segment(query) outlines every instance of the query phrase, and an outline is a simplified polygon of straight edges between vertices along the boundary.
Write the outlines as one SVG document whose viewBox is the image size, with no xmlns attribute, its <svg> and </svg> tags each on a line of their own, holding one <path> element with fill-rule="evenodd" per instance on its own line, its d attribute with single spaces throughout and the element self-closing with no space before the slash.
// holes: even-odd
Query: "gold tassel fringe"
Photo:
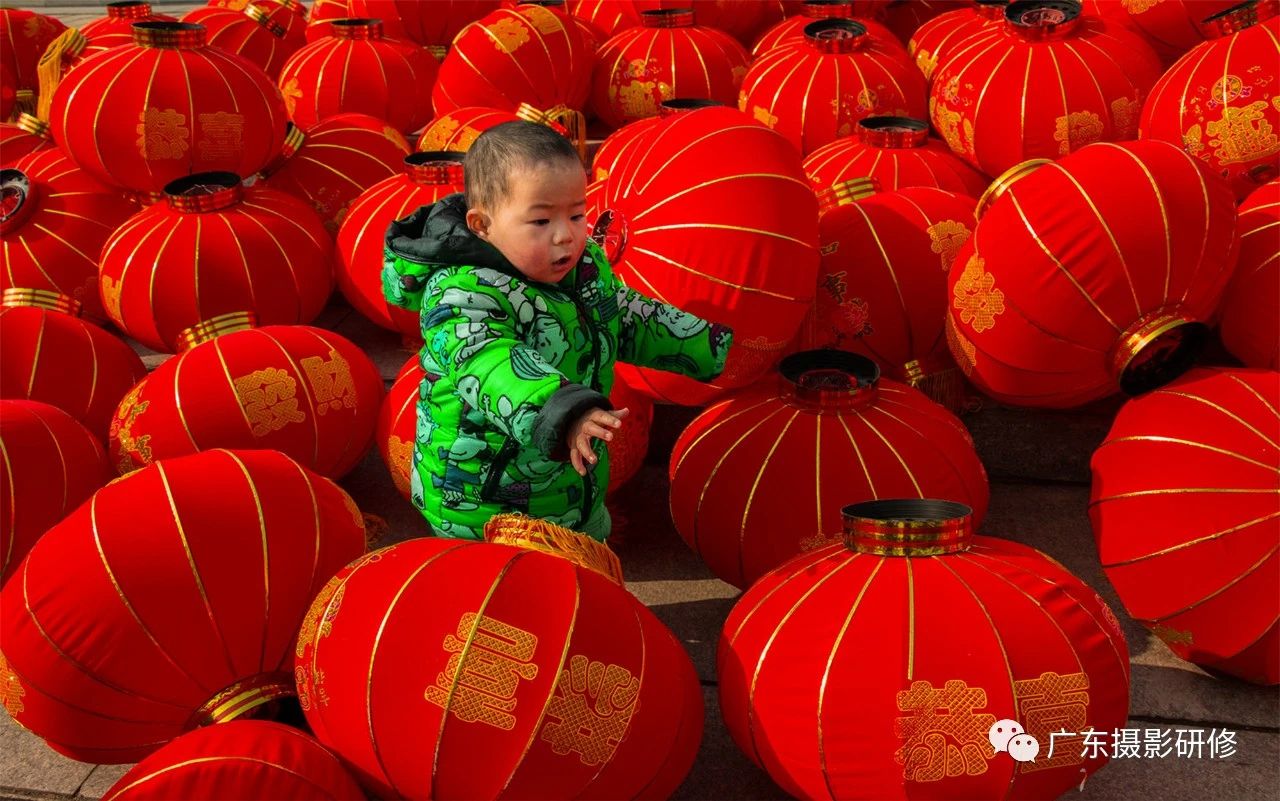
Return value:
<svg viewBox="0 0 1280 801">
<path fill-rule="evenodd" d="M 48 122 L 55 90 L 62 79 L 65 63 L 79 55 L 87 45 L 87 38 L 77 28 L 69 28 L 51 42 L 40 59 L 37 68 L 39 88 L 36 117 Z"/>
<path fill-rule="evenodd" d="M 624 582 L 621 566 L 617 557 L 608 546 L 585 535 L 551 523 L 543 519 L 517 514 L 499 514 L 491 518 L 484 526 L 485 540 L 492 543 L 504 544 L 535 551 L 567 559 L 582 567 L 590 569 L 610 579 L 621 586 Z"/>
</svg>

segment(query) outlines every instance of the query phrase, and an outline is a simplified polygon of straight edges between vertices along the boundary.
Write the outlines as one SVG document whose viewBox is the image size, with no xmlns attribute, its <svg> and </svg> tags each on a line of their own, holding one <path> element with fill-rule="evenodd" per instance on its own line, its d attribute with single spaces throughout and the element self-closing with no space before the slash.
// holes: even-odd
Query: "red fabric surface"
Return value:
<svg viewBox="0 0 1280 801">
<path fill-rule="evenodd" d="M 419 358 L 416 354 L 406 361 L 382 403 L 377 422 L 376 440 L 384 463 L 388 469 L 396 489 L 405 500 L 411 500 L 410 480 L 417 427 L 417 407 L 420 385 L 424 374 L 420 367 Z"/>
<path fill-rule="evenodd" d="M 876 179 L 882 191 L 889 192 L 910 187 L 930 187 L 980 197 L 990 183 L 989 178 L 952 153 L 945 143 L 932 136 L 919 146 L 881 147 L 861 140 L 856 132 L 816 149 L 805 158 L 804 167 L 812 187 L 817 191 L 841 182 L 867 177 Z"/>
<path fill-rule="evenodd" d="M 867 28 L 868 34 L 879 41 L 886 50 L 903 50 L 902 44 L 891 30 L 881 23 L 865 16 L 852 17 L 853 3 L 826 8 L 826 15 L 821 17 L 806 16 L 803 12 L 789 17 L 769 28 L 754 41 L 751 50 L 753 60 L 782 45 L 792 43 L 798 39 L 803 40 L 803 28 L 809 23 L 822 19 L 835 17 L 853 19 Z M 847 8 L 849 14 L 844 13 Z"/>
<path fill-rule="evenodd" d="M 37 68 L 39 60 L 50 43 L 66 29 L 65 25 L 54 17 L 23 9 L 6 7 L 0 10 L 0 59 L 11 74 L 17 88 L 37 91 L 39 87 Z"/>
<path fill-rule="evenodd" d="M 1192 48 L 1206 39 L 1198 23 L 1208 17 L 1238 4 L 1235 0 L 1160 0 L 1156 2 L 1136 2 L 1121 0 L 1082 0 L 1086 11 L 1124 24 L 1144 38 L 1157 52 L 1165 66 L 1170 65 Z"/>
<path fill-rule="evenodd" d="M 466 152 L 478 136 L 486 130 L 499 124 L 521 119 L 513 112 L 481 107 L 462 107 L 438 116 L 428 123 L 418 138 L 417 151 L 449 151 Z"/>
<path fill-rule="evenodd" d="M 235 11 L 203 8 L 194 10 L 183 17 L 183 21 L 198 22 L 206 27 L 210 44 L 247 59 L 259 67 L 273 80 L 277 78 L 286 61 L 297 51 L 307 44 L 305 34 L 307 23 L 304 9 L 278 3 L 273 0 L 262 0 L 246 5 L 244 9 Z M 248 16 L 247 10 L 253 6 L 264 17 L 260 20 Z"/>
<path fill-rule="evenodd" d="M 419 0 L 349 0 L 352 17 L 382 19 L 387 37 L 413 42 L 422 46 L 447 47 L 466 25 L 494 11 L 498 6 L 497 0 L 433 0 L 426 2 Z"/>
<path fill-rule="evenodd" d="M 909 40 L 908 51 L 917 67 L 927 80 L 931 80 L 941 64 L 956 54 L 977 52 L 972 49 L 977 43 L 991 41 L 1003 26 L 1003 8 L 997 19 L 991 19 L 978 11 L 975 5 L 966 5 L 961 8 L 950 10 L 933 17 L 919 26 Z"/>
<path fill-rule="evenodd" d="M 109 9 L 107 16 L 91 21 L 79 27 L 80 33 L 87 39 L 87 44 L 77 56 L 77 60 L 118 46 L 133 44 L 132 25 L 137 22 L 150 21 L 176 21 L 174 17 L 161 13 L 157 13 L 147 4 L 146 13 L 140 13 L 134 8 L 128 9 L 128 16 L 113 17 Z"/>
<path fill-rule="evenodd" d="M 1280 279 L 1280 180 L 1273 180 L 1252 193 L 1239 209 L 1240 258 L 1221 306 L 1221 336 L 1225 347 L 1248 367 L 1280 369 Z"/>
</svg>

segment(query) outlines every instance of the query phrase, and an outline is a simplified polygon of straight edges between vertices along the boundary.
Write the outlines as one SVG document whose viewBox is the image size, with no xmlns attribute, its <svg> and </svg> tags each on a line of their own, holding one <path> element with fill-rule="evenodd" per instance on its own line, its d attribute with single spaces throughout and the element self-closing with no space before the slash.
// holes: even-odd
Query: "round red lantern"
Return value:
<svg viewBox="0 0 1280 801">
<path fill-rule="evenodd" d="M 231 799 L 295 799 L 299 801 L 353 801 L 366 797 L 337 758 L 311 737 L 293 727 L 269 721 L 239 720 L 220 725 L 198 729 L 182 736 L 133 767 L 108 790 L 103 801 L 161 801 L 178 798 Z"/>
<path fill-rule="evenodd" d="M 347 112 L 365 113 L 384 120 L 401 132 L 416 131 L 432 118 L 431 90 L 439 68 L 435 58 L 426 49 L 411 43 L 384 38 L 381 21 L 374 19 L 342 19 L 333 21 L 331 36 L 309 43 L 292 55 L 280 72 L 279 83 L 291 119 L 305 131 L 331 115 Z M 334 64 L 343 64 L 342 70 L 325 69 Z"/>
<path fill-rule="evenodd" d="M 948 0 L 890 0 L 879 13 L 879 17 L 883 22 L 897 37 L 904 46 L 922 26 L 938 16 L 954 8 L 953 3 Z"/>
<path fill-rule="evenodd" d="M 933 125 L 953 151 L 990 176 L 996 175 L 1029 158 L 1059 158 L 1097 141 L 1122 141 L 1135 138 L 1143 100 L 1161 72 L 1157 56 L 1141 39 L 1117 24 L 1082 15 L 1078 4 L 1061 0 L 1020 0 L 1007 6 L 1003 25 L 991 39 L 940 65 L 934 76 L 929 105 Z"/>
<path fill-rule="evenodd" d="M 358 463 L 372 442 L 377 414 L 384 394 L 381 376 L 367 355 L 354 344 L 335 333 L 307 326 L 271 326 L 252 328 L 252 316 L 241 313 L 207 321 L 184 334 L 185 351 L 157 367 L 122 400 L 111 423 L 111 457 L 120 475 L 161 460 L 217 448 L 279 450 L 314 472 L 335 479 L 342 477 Z"/>
<path fill-rule="evenodd" d="M 879 369 L 868 358 L 845 352 L 818 349 L 793 355 L 782 360 L 776 377 L 708 407 L 681 435 L 670 457 L 671 515 L 683 539 L 719 578 L 742 589 L 795 555 L 839 540 L 841 507 L 844 502 L 903 497 L 951 497 L 971 505 L 980 523 L 989 497 L 987 477 L 967 431 L 956 417 L 912 388 L 880 377 Z"/>
<path fill-rule="evenodd" d="M 219 315 L 249 311 L 264 325 L 308 323 L 320 313 L 332 290 L 333 244 L 316 213 L 303 202 L 271 188 L 243 187 L 238 176 L 228 173 L 200 173 L 166 185 L 167 202 L 154 204 L 135 214 L 109 238 L 101 254 L 100 286 L 107 313 L 116 325 L 152 350 L 173 353 L 181 348 L 181 332 Z"/>
<path fill-rule="evenodd" d="M 133 26 L 135 45 L 118 47 L 86 58 L 61 81 L 53 97 L 49 120 L 54 138 L 78 165 L 103 182 L 141 192 L 160 192 L 167 183 L 193 173 L 225 170 L 244 176 L 257 172 L 279 153 L 285 132 L 285 105 L 267 75 L 246 60 L 206 45 L 203 26 L 174 22 L 142 22 Z"/>
<path fill-rule="evenodd" d="M 1026 163 L 993 183 L 994 203 L 979 202 L 980 221 L 950 271 L 948 340 L 957 364 L 983 392 L 1007 403 L 1065 409 L 1121 391 L 1133 394 L 1153 389 L 1182 373 L 1190 364 L 1234 268 L 1239 246 L 1234 203 L 1226 183 L 1216 180 L 1201 163 L 1170 143 L 1149 140 L 1090 146 L 1057 162 Z"/>
<path fill-rule="evenodd" d="M 335 236 L 353 201 L 373 185 L 398 173 L 411 148 L 399 131 L 377 118 L 362 114 L 350 113 L 330 116 L 306 131 L 292 125 L 279 160 L 264 170 L 259 184 L 286 192 L 306 202 L 315 209 L 328 232 Z"/>
<path fill-rule="evenodd" d="M 160 21 L 174 22 L 175 18 L 168 15 L 155 13 L 150 3 L 139 0 L 123 0 L 119 2 L 110 2 L 105 5 L 106 16 L 88 23 L 80 27 L 80 33 L 84 40 L 83 46 L 65 54 L 77 59 L 82 59 L 90 55 L 124 45 L 134 44 L 133 24 L 137 22 Z"/>
<path fill-rule="evenodd" d="M 967 507 L 956 502 L 912 499 L 874 501 L 844 507 L 844 540 L 792 560 L 756 583 L 735 605 L 720 636 L 717 663 L 721 712 L 734 741 L 790 795 L 801 798 L 869 799 L 1058 798 L 1107 763 L 1109 750 L 1085 748 L 1086 731 L 1109 732 L 1124 727 L 1129 707 L 1129 664 L 1126 643 L 1114 614 L 1090 587 L 1040 551 L 1006 539 L 976 535 Z M 1012 741 L 1035 761 L 1019 762 L 1008 753 Z"/>
<path fill-rule="evenodd" d="M 1109 18 L 1126 25 L 1144 38 L 1155 50 L 1165 65 L 1170 65 L 1193 47 L 1205 41 L 1205 32 L 1199 23 L 1207 18 L 1239 4 L 1238 0 L 1129 0 L 1082 0 L 1087 13 Z"/>
<path fill-rule="evenodd" d="M 607 177 L 616 167 L 629 145 L 641 138 L 640 135 L 659 123 L 660 118 L 671 116 L 680 112 L 713 106 L 729 105 L 714 100 L 683 98 L 677 98 L 661 102 L 656 117 L 647 117 L 625 125 L 607 136 L 596 149 L 591 165 L 591 181 L 600 181 Z"/>
<path fill-rule="evenodd" d="M 653 402 L 646 396 L 632 389 L 622 381 L 615 381 L 609 395 L 610 403 L 614 409 L 627 408 L 629 412 L 623 426 L 614 433 L 614 438 L 608 445 L 610 474 L 607 492 L 614 493 L 635 476 L 643 466 L 648 449 L 654 412 Z"/>
<path fill-rule="evenodd" d="M 406 361 L 387 393 L 378 416 L 376 440 L 384 463 L 387 467 L 397 491 L 407 500 L 411 500 L 410 476 L 417 429 L 417 407 L 421 382 L 425 374 L 420 365 L 419 357 L 415 354 Z"/>
<path fill-rule="evenodd" d="M 894 33 L 882 24 L 867 17 L 856 17 L 854 0 L 808 0 L 802 4 L 800 13 L 789 17 L 765 31 L 755 42 L 750 53 L 753 60 L 782 45 L 805 39 L 803 29 L 812 22 L 830 18 L 852 19 L 864 27 L 868 36 L 876 39 L 888 49 L 903 49 Z"/>
<path fill-rule="evenodd" d="M 600 40 L 604 41 L 625 30 L 640 25 L 639 11 L 634 0 L 569 0 L 568 8 L 574 16 L 584 21 L 596 31 Z"/>
<path fill-rule="evenodd" d="M 1141 116 L 1140 136 L 1176 143 L 1228 180 L 1239 200 L 1280 173 L 1280 95 L 1275 92 L 1276 64 L 1280 56 L 1280 4 L 1268 0 L 1243 4 L 1214 16 L 1207 23 L 1218 37 L 1194 47 L 1164 74 L 1148 97 Z"/>
<path fill-rule="evenodd" d="M 451 43 L 466 25 L 487 15 L 498 7 L 498 0 L 434 0 L 428 3 L 417 0 L 351 0 L 351 15 L 355 16 L 382 19 L 387 37 L 412 42 L 429 49 L 437 59 L 443 59 Z"/>
<path fill-rule="evenodd" d="M 382 276 L 384 239 L 388 225 L 441 198 L 463 190 L 462 154 L 454 152 L 412 153 L 404 159 L 403 173 L 376 183 L 354 201 L 338 232 L 337 245 L 339 256 L 336 272 L 337 283 L 344 296 L 365 317 L 383 327 L 398 331 L 411 340 L 421 338 L 419 314 L 389 304 L 383 295 Z"/>
<path fill-rule="evenodd" d="M 675 98 L 677 86 L 680 97 L 714 100 L 727 105 L 734 102 L 750 61 L 747 51 L 728 34 L 714 28 L 695 25 L 693 11 L 686 9 L 645 11 L 641 14 L 642 25 L 615 35 L 600 48 L 592 80 L 591 104 L 598 118 L 610 129 L 658 114 L 660 102 Z"/>
<path fill-rule="evenodd" d="M 1239 208 L 1239 229 L 1241 233 L 1240 258 L 1225 295 L 1221 309 L 1221 338 L 1228 351 L 1248 366 L 1280 370 L 1280 299 L 1280 259 L 1277 255 L 1277 237 L 1280 232 L 1280 180 L 1273 180 L 1254 192 Z"/>
<path fill-rule="evenodd" d="M 7 124 L 17 109 L 18 102 L 16 80 L 13 76 L 10 67 L 6 64 L 0 61 L 0 123 Z"/>
<path fill-rule="evenodd" d="M 617 372 L 632 387 L 656 399 L 689 404 L 703 403 L 725 388 L 744 387 L 770 367 L 794 335 L 815 294 L 818 266 L 816 201 L 805 180 L 798 154 L 782 136 L 731 108 L 710 107 L 684 112 L 667 118 L 637 140 L 601 187 L 597 208 L 609 212 L 609 233 L 622 247 L 614 267 L 630 287 L 704 318 L 731 326 L 736 334 L 724 373 L 711 386 L 649 368 L 619 368 Z"/>
<path fill-rule="evenodd" d="M 481 107 L 462 107 L 436 117 L 423 130 L 419 137 L 416 147 L 417 151 L 445 151 L 466 152 L 482 132 L 499 124 L 519 120 L 519 116 L 513 112 Z"/>
<path fill-rule="evenodd" d="M 0 595 L 0 624 L 9 683 L 10 715 L 60 753 L 87 762 L 118 763 L 135 761 L 191 728 L 238 718 L 275 699 L 296 693 L 288 665 L 307 606 L 337 569 L 364 552 L 364 526 L 355 504 L 335 483 L 310 472 L 279 452 L 215 450 L 160 462 L 105 486 L 38 541 Z"/>
<path fill-rule="evenodd" d="M 865 117 L 885 115 L 923 117 L 926 110 L 926 86 L 920 74 L 911 66 L 900 46 L 887 47 L 860 23 L 850 19 L 826 19 L 804 26 L 804 39 L 782 45 L 756 59 L 743 82 L 738 107 L 782 134 L 805 155 L 853 131 L 857 122 Z"/>
<path fill-rule="evenodd" d="M 1129 401 L 1120 411 L 1105 441 L 1092 456 L 1093 485 L 1090 513 L 1102 566 L 1129 613 L 1185 659 L 1256 683 L 1273 685 L 1280 682 L 1280 640 L 1275 623 L 1280 610 L 1275 589 L 1280 580 L 1280 516 L 1276 509 L 1276 466 L 1280 461 L 1280 449 L 1275 438 L 1277 409 L 1280 404 L 1280 374 L 1274 371 L 1196 369 L 1163 388 Z"/>
<path fill-rule="evenodd" d="M 918 27 L 908 42 L 908 52 L 926 79 L 930 81 L 941 63 L 958 53 L 976 53 L 975 45 L 993 40 L 1003 26 L 1004 12 L 1010 0 L 977 0 L 971 4 L 939 14 Z"/>
<path fill-rule="evenodd" d="M 104 449 L 98 438 L 68 413 L 56 407 L 36 401 L 7 399 L 0 402 L 0 496 L 5 498 L 8 510 L 0 519 L 0 585 L 7 581 L 23 558 L 40 537 L 113 477 Z"/>
<path fill-rule="evenodd" d="M 581 111 L 587 99 L 595 57 L 593 45 L 571 20 L 548 9 L 532 5 L 522 5 L 515 9 L 498 9 L 462 29 L 441 65 L 432 95 L 436 113 L 445 114 L 466 106 L 478 106 L 514 111 L 524 102 L 538 109 L 552 109 L 559 106 Z"/>
<path fill-rule="evenodd" d="M 0 252 L 0 289 L 33 288 L 67 295 L 82 305 L 87 316 L 97 321 L 106 319 L 98 288 L 98 257 L 103 246 L 114 231 L 138 208 L 118 190 L 104 185 L 86 171 L 79 169 L 61 150 L 51 147 L 39 149 L 15 162 L 13 168 L 0 171 L 4 208 L 0 221 L 4 242 Z"/>
<path fill-rule="evenodd" d="M 332 22 L 337 19 L 343 19 L 356 17 L 351 7 L 353 0 L 314 0 L 311 6 L 305 36 L 306 40 L 310 43 L 332 35 Z"/>
<path fill-rule="evenodd" d="M 989 185 L 989 179 L 952 153 L 942 141 L 929 136 L 928 124 L 924 120 L 905 117 L 874 116 L 858 120 L 855 135 L 840 138 L 815 150 L 805 158 L 804 167 L 815 192 L 841 183 L 866 178 L 874 179 L 883 191 L 893 191 L 910 187 L 929 187 L 979 197 Z"/>
<path fill-rule="evenodd" d="M 18 101 L 29 106 L 25 110 L 34 112 L 35 108 L 34 100 L 39 89 L 38 63 L 49 44 L 66 30 L 66 26 L 54 17 L 18 8 L 3 7 L 0 12 L 0 62 L 10 72 L 18 93 Z"/>
<path fill-rule="evenodd" d="M 305 30 L 307 24 L 305 10 L 297 0 L 257 0 L 239 10 L 221 9 L 207 7 L 199 8 L 185 15 L 182 21 L 202 24 L 206 29 L 208 43 L 230 53 L 244 57 L 259 67 L 273 80 L 277 79 L 283 66 L 293 54 L 306 45 Z"/>
<path fill-rule="evenodd" d="M 125 342 L 89 322 L 78 318 L 79 304 L 71 298 L 44 290 L 12 288 L 5 290 L 0 308 L 0 397 L 40 401 L 62 409 L 86 426 L 94 435 L 105 441 L 113 412 L 120 400 L 147 372 L 142 360 Z"/>
</svg>

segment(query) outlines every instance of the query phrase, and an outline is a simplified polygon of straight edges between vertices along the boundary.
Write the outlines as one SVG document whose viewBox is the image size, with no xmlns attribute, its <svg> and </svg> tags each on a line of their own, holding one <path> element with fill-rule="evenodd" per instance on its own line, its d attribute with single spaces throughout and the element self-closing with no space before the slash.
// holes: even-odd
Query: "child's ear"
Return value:
<svg viewBox="0 0 1280 801">
<path fill-rule="evenodd" d="M 469 229 L 478 237 L 487 241 L 488 230 L 491 223 L 489 216 L 481 210 L 477 209 L 469 209 L 466 214 L 466 222 Z"/>
</svg>

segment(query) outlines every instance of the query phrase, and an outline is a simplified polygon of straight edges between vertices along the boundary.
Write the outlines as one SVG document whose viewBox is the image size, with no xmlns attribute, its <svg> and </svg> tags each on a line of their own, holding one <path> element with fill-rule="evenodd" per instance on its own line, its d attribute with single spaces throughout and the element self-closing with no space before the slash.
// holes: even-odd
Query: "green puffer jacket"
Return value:
<svg viewBox="0 0 1280 801">
<path fill-rule="evenodd" d="M 526 279 L 495 247 L 474 235 L 466 226 L 464 197 L 456 193 L 391 224 L 387 234 L 383 274 L 384 295 L 395 305 L 420 312 L 424 345 L 419 358 L 426 375 L 421 387 L 411 482 L 411 499 L 438 534 L 479 540 L 485 522 L 496 513 L 518 511 L 580 531 L 602 506 L 609 475 L 607 447 L 596 440 L 597 465 L 583 478 L 570 465 L 565 440 L 569 424 L 593 406 L 609 410 L 615 360 L 680 373 L 706 382 L 721 374 L 733 332 L 632 291 L 615 277 L 601 249 L 589 242 L 578 265 L 556 286 Z"/>
</svg>

